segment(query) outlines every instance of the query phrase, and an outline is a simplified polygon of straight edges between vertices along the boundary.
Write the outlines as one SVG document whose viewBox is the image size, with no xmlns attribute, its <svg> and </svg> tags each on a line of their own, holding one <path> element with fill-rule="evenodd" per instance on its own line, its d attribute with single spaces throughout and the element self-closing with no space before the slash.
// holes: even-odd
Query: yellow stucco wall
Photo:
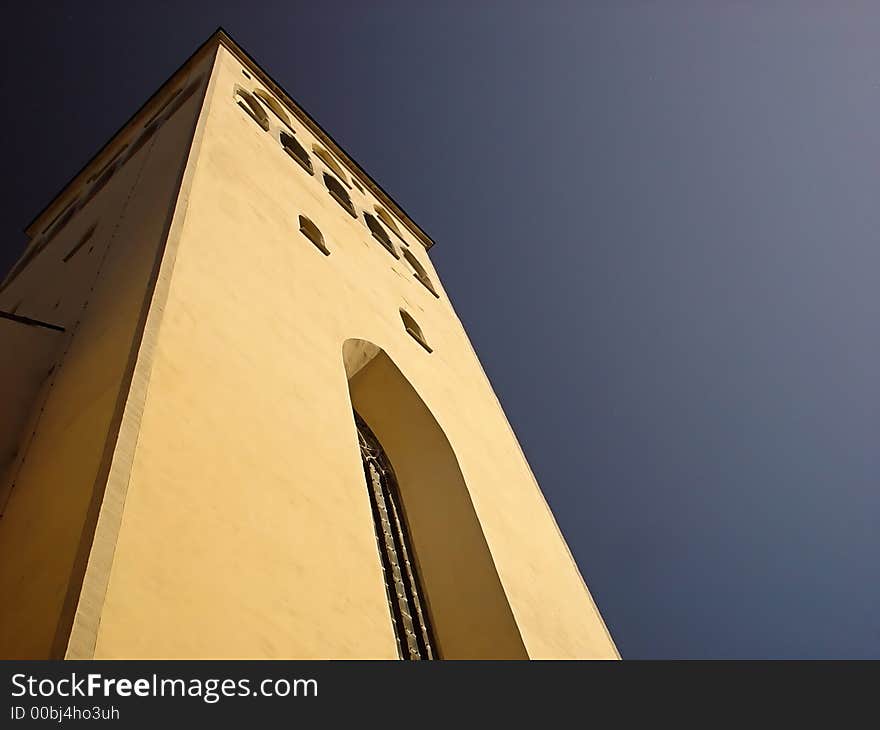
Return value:
<svg viewBox="0 0 880 730">
<path fill-rule="evenodd" d="M 234 102 L 234 88 L 261 89 L 260 81 L 243 77 L 241 61 L 223 47 L 220 52 L 173 269 L 157 337 L 129 485 L 95 651 L 97 657 L 396 657 L 351 411 L 341 349 L 348 338 L 361 338 L 382 347 L 430 409 L 454 450 L 525 648 L 530 657 L 611 657 L 617 655 L 425 251 L 409 231 L 402 234 L 439 289 L 439 300 L 419 283 L 403 260 L 396 260 L 328 194 L 320 178 L 325 164 L 312 155 L 316 175 L 310 176 L 279 146 L 280 121 L 272 114 L 267 134 Z M 331 254 L 325 256 L 298 232 L 299 213 L 319 225 Z M 404 331 L 398 309 L 411 312 L 434 350 L 429 354 Z M 350 194 L 358 210 L 372 210 L 377 200 L 352 188 Z M 315 140 L 303 124 L 293 118 L 294 134 L 307 150 Z"/>
<path fill-rule="evenodd" d="M 267 133 L 234 100 L 236 86 L 253 91 L 272 84 L 228 43 L 204 51 L 185 74 L 210 70 L 207 92 L 195 95 L 162 132 L 168 140 L 167 158 L 150 151 L 136 187 L 105 190 L 107 210 L 123 210 L 124 244 L 113 244 L 98 289 L 106 319 L 95 317 L 95 336 L 75 338 L 80 355 L 65 366 L 64 406 L 39 438 L 44 454 L 32 460 L 29 488 L 18 482 L 0 526 L 0 555 L 26 544 L 23 560 L 0 562 L 0 590 L 27 589 L 0 610 L 0 653 L 40 656 L 67 636 L 57 628 L 65 597 L 73 626 L 65 650 L 69 658 L 198 657 L 309 658 L 397 658 L 352 412 L 353 400 L 396 462 L 414 533 L 443 657 L 614 657 L 618 655 L 416 231 L 397 218 L 404 245 L 427 273 L 440 298 L 419 283 L 405 258 L 396 259 L 372 237 L 361 214 L 380 202 L 363 173 L 349 191 L 359 217 L 353 218 L 328 194 L 321 177 L 330 168 L 312 153 L 312 177 L 278 144 L 283 123 L 271 112 Z M 307 150 L 329 141 L 289 107 L 290 131 Z M 300 213 L 318 224 L 330 253 L 327 257 L 299 232 Z M 404 330 L 400 309 L 414 316 L 433 351 L 429 353 Z M 360 339 L 381 356 L 354 365 L 345 343 Z M 26 641 L 13 638 L 29 611 L 43 617 Z M 167 168 L 186 162 L 176 202 Z M 86 563 L 81 588 L 66 583 L 76 559 Z M 35 520 L 56 513 L 36 537 L 24 533 Z M 96 493 L 93 540 L 84 513 Z M 56 502 L 60 483 L 76 503 Z M 189 153 L 179 147 L 196 126 Z"/>
</svg>

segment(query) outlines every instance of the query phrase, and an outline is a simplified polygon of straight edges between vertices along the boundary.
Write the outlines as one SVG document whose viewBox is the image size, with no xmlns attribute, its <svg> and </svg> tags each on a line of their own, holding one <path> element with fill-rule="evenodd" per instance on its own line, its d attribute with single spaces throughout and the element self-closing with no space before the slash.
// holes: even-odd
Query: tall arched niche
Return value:
<svg viewBox="0 0 880 730">
<path fill-rule="evenodd" d="M 352 407 L 366 422 L 381 443 L 394 468 L 418 568 L 423 585 L 440 659 L 527 659 L 528 656 L 483 533 L 455 453 L 435 418 L 405 376 L 382 349 L 366 340 L 350 339 L 343 344 L 343 355 Z M 363 497 L 367 499 L 366 482 Z"/>
</svg>

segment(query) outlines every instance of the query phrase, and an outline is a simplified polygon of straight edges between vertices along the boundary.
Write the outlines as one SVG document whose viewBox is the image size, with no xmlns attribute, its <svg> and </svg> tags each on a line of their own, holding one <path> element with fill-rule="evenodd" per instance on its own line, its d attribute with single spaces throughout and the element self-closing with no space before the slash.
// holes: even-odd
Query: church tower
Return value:
<svg viewBox="0 0 880 730">
<path fill-rule="evenodd" d="M 433 241 L 235 42 L 219 30 L 144 105 L 26 229 L 31 241 L 0 290 L 0 658 L 617 658 L 617 652 L 429 257 Z"/>
</svg>

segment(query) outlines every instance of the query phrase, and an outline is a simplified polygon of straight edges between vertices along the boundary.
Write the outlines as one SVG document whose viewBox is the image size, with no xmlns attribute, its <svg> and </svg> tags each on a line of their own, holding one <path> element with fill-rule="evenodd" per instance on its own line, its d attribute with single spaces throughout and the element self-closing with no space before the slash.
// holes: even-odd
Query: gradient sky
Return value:
<svg viewBox="0 0 880 730">
<path fill-rule="evenodd" d="M 223 25 L 437 241 L 432 258 L 624 658 L 880 657 L 880 296 L 880 201 L 880 7 L 869 3 L 633 2 L 258 3 L 37 3 L 5 14 L 3 141 L 7 185 L 0 210 L 0 269 L 6 271 L 23 246 L 22 228 L 217 25 Z"/>
</svg>

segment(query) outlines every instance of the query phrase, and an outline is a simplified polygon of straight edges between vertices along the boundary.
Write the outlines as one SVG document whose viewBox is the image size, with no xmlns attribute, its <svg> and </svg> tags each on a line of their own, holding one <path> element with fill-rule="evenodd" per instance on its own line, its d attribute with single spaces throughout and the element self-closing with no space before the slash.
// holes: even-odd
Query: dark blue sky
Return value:
<svg viewBox="0 0 880 730">
<path fill-rule="evenodd" d="M 868 3 L 729 3 L 253 3 L 38 3 L 7 18 L 3 66 L 6 190 L 0 215 L 4 239 L 0 268 L 7 269 L 23 243 L 21 228 L 217 25 L 223 25 L 437 241 L 433 259 L 624 658 L 880 657 L 880 343 L 878 281 L 880 270 L 880 8 Z"/>
</svg>

